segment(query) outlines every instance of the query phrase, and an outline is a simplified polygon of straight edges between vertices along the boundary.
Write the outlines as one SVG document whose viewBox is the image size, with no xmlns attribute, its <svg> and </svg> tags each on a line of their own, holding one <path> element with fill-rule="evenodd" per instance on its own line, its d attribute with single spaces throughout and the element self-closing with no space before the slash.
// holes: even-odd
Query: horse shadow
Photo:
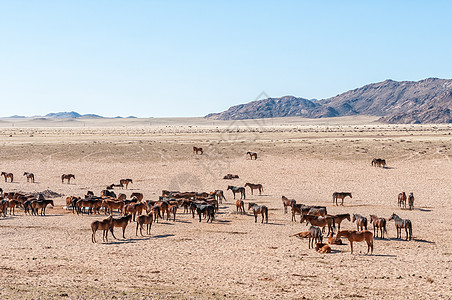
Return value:
<svg viewBox="0 0 452 300">
<path fill-rule="evenodd" d="M 396 255 L 382 254 L 370 254 L 371 256 L 380 257 L 386 257 L 393 258 L 397 257 Z M 365 255 L 367 255 L 366 253 Z"/>
<path fill-rule="evenodd" d="M 432 210 L 430 209 L 416 208 L 414 209 L 417 210 L 418 210 L 422 212 L 432 212 Z"/>
<path fill-rule="evenodd" d="M 231 223 L 231 221 L 227 220 L 217 220 L 215 219 L 216 222 L 221 223 Z"/>
<path fill-rule="evenodd" d="M 422 239 L 413 239 L 414 241 L 423 243 L 432 244 L 436 244 L 436 242 L 429 241 Z"/>
<path fill-rule="evenodd" d="M 387 166 L 383 167 L 383 169 L 396 169 L 393 167 L 385 167 Z"/>
<path fill-rule="evenodd" d="M 186 224 L 191 224 L 192 222 L 191 221 L 187 221 L 175 219 L 177 220 L 174 222 Z"/>
<path fill-rule="evenodd" d="M 286 224 L 271 222 L 265 224 L 271 225 L 280 226 L 282 226 Z"/>
<path fill-rule="evenodd" d="M 164 222 L 155 222 L 155 224 L 159 224 L 170 225 L 176 225 L 174 223 Z"/>
<path fill-rule="evenodd" d="M 117 245 L 124 244 L 135 243 L 137 242 L 135 241 L 139 239 L 125 239 L 123 240 L 115 240 L 104 244 L 113 245 Z"/>
<path fill-rule="evenodd" d="M 160 234 L 162 235 L 157 235 L 151 236 L 151 238 L 155 238 L 157 239 L 171 237 L 176 235 L 172 234 Z"/>
</svg>

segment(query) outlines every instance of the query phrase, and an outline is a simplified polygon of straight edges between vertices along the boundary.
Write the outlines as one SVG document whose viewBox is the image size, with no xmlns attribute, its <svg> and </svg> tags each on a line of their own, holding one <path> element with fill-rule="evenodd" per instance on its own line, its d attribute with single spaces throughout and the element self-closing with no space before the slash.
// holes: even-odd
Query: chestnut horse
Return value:
<svg viewBox="0 0 452 300">
<path fill-rule="evenodd" d="M 7 203 L 7 208 L 11 209 L 10 210 L 9 213 L 13 215 L 15 215 L 15 207 L 18 206 L 22 206 L 21 202 L 17 201 L 19 200 L 12 199 L 14 200 L 9 200 Z"/>
<path fill-rule="evenodd" d="M 5 182 L 7 182 L 7 179 L 10 178 L 10 182 L 13 182 L 13 173 L 11 173 L 1 172 L 1 175 L 0 176 L 4 176 Z"/>
<path fill-rule="evenodd" d="M 404 206 L 402 207 L 406 208 L 406 205 L 407 197 L 405 192 L 402 192 L 398 194 L 398 206 L 400 207 Z"/>
<path fill-rule="evenodd" d="M 357 221 L 356 222 L 357 226 L 357 231 L 358 229 L 359 231 L 361 226 L 361 230 L 365 230 L 363 229 L 367 230 L 367 218 L 358 214 L 353 214 L 352 221 L 353 222 Z"/>
<path fill-rule="evenodd" d="M 238 214 L 240 210 L 241 215 L 242 214 L 246 214 L 244 207 L 244 201 L 242 200 L 236 200 L 236 209 Z"/>
<path fill-rule="evenodd" d="M 98 229 L 99 230 L 103 230 L 103 241 L 107 241 L 108 243 L 108 230 L 111 229 L 112 223 L 112 216 L 109 217 L 101 221 L 94 221 L 91 223 L 92 235 L 92 242 L 95 243 L 96 243 L 96 239 L 95 235 Z"/>
<path fill-rule="evenodd" d="M 137 217 L 137 221 L 136 234 L 137 236 L 138 229 L 139 227 L 141 236 L 143 236 L 142 231 L 144 223 L 145 224 L 147 224 L 146 234 L 148 234 L 150 235 L 151 228 L 153 221 L 153 215 L 151 211 L 148 215 L 141 215 Z"/>
<path fill-rule="evenodd" d="M 246 187 L 248 186 L 250 188 L 252 196 L 253 194 L 253 190 L 257 189 L 259 190 L 259 194 L 260 196 L 263 190 L 263 188 L 262 184 L 258 184 L 246 183 L 245 186 Z"/>
<path fill-rule="evenodd" d="M 63 184 L 65 179 L 66 179 L 68 184 L 70 184 L 70 182 L 71 178 L 75 179 L 75 175 L 71 174 L 64 174 L 61 176 L 61 180 Z"/>
<path fill-rule="evenodd" d="M 268 208 L 264 205 L 260 205 L 260 206 L 254 203 L 249 203 L 248 210 L 252 209 L 254 214 L 255 219 L 255 223 L 257 222 L 258 214 L 260 214 L 262 215 L 262 219 L 261 223 L 263 223 L 264 219 L 264 215 L 265 217 L 266 223 L 268 223 Z"/>
<path fill-rule="evenodd" d="M 193 146 L 193 153 L 198 154 L 199 152 L 202 156 L 203 154 L 203 148 L 201 147 L 197 147 Z"/>
<path fill-rule="evenodd" d="M 377 237 L 378 237 L 378 230 L 380 230 L 380 234 L 381 238 L 384 238 L 384 233 L 387 233 L 386 226 L 386 219 L 384 218 L 378 218 L 378 217 L 374 215 L 370 215 L 370 221 L 373 226 L 374 236 Z M 377 232 L 376 230 L 377 228 Z"/>
<path fill-rule="evenodd" d="M 373 252 L 373 236 L 371 232 L 366 230 L 367 231 L 365 231 L 343 230 L 345 231 L 339 231 L 337 234 L 336 239 L 340 239 L 343 236 L 347 238 L 349 240 L 351 248 L 351 252 L 353 255 L 353 242 L 361 242 L 365 240 L 367 244 L 368 248 L 367 254 L 369 251 Z"/>
<path fill-rule="evenodd" d="M 128 189 L 128 185 L 129 183 L 133 183 L 132 179 L 121 179 L 120 181 L 120 185 L 122 189 L 125 185 L 126 189 Z"/>
<path fill-rule="evenodd" d="M 352 198 L 352 194 L 348 192 L 337 192 L 333 193 L 333 205 L 335 202 L 338 207 L 337 199 L 342 199 L 341 205 L 343 206 L 344 198 L 346 198 L 348 195 L 351 199 Z"/>
<path fill-rule="evenodd" d="M 35 181 L 35 177 L 33 173 L 25 172 L 24 172 L 23 176 L 26 176 L 27 182 L 30 182 L 30 180 L 33 184 Z"/>
<path fill-rule="evenodd" d="M 411 240 L 412 238 L 412 224 L 410 220 L 408 219 L 402 219 L 397 215 L 394 212 L 391 217 L 390 216 L 389 221 L 394 220 L 397 232 L 397 238 L 399 238 L 401 239 L 402 234 L 401 232 L 402 228 L 405 228 L 406 236 L 406 240 Z"/>
<path fill-rule="evenodd" d="M 249 154 L 251 161 L 253 158 L 253 156 L 256 161 L 257 159 L 257 153 L 248 151 L 247 154 L 248 156 Z"/>
</svg>

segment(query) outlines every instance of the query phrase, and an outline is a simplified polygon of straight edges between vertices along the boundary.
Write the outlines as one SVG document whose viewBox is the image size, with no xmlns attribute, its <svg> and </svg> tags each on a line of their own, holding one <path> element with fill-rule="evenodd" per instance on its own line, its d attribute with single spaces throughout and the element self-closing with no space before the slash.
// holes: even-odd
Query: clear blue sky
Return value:
<svg viewBox="0 0 452 300">
<path fill-rule="evenodd" d="M 76 110 L 81 113 L 95 113 L 108 116 L 127 115 L 162 117 L 167 116 L 202 116 L 208 113 L 221 111 L 233 105 L 254 100 L 263 90 L 271 97 L 291 95 L 307 98 L 326 98 L 366 84 L 387 79 L 402 80 L 418 80 L 428 77 L 452 78 L 452 1 L 162 1 L 92 1 L 25 1 L 13 0 L 0 2 L 0 116 L 45 114 L 51 112 Z"/>
</svg>

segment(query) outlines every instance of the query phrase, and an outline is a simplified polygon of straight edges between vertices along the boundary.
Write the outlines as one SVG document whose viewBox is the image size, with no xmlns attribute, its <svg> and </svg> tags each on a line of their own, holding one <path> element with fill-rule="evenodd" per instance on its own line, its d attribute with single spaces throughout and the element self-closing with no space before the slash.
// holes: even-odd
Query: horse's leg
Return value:
<svg viewBox="0 0 452 300">
<path fill-rule="evenodd" d="M 351 248 L 351 254 L 353 254 L 353 241 L 351 240 L 349 240 Z"/>
<path fill-rule="evenodd" d="M 136 237 L 137 235 L 139 225 L 139 222 L 135 222 L 137 223 L 136 230 Z M 141 227 L 140 229 L 140 234 L 141 232 Z"/>
</svg>

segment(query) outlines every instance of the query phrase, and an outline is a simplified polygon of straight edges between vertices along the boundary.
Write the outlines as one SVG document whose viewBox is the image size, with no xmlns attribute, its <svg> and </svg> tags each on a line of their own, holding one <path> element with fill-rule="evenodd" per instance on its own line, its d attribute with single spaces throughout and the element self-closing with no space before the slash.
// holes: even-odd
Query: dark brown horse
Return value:
<svg viewBox="0 0 452 300">
<path fill-rule="evenodd" d="M 248 186 L 250 188 L 252 196 L 255 189 L 259 190 L 259 194 L 260 196 L 263 190 L 263 188 L 262 184 L 258 184 L 246 183 L 245 186 L 246 187 Z"/>
<path fill-rule="evenodd" d="M 383 169 L 386 165 L 386 161 L 384 159 L 378 158 L 376 158 L 372 160 L 371 165 L 377 167 L 383 167 Z"/>
<path fill-rule="evenodd" d="M 406 207 L 407 197 L 405 192 L 402 192 L 398 194 L 398 207 L 402 207 L 402 205 L 405 209 Z"/>
<path fill-rule="evenodd" d="M 380 229 L 380 237 L 383 238 L 384 238 L 384 233 L 387 233 L 386 226 L 386 219 L 384 218 L 378 218 L 378 217 L 374 215 L 370 215 L 370 221 L 373 226 L 374 236 L 377 237 L 378 237 L 378 232 Z"/>
<path fill-rule="evenodd" d="M 368 222 L 367 223 L 367 218 L 358 214 L 353 214 L 352 221 L 353 222 L 355 222 L 356 220 L 357 230 L 367 230 L 367 226 Z"/>
<path fill-rule="evenodd" d="M 136 197 L 136 198 L 138 202 L 142 202 L 142 201 L 144 197 L 144 195 L 143 194 L 138 192 L 135 192 L 131 194 L 130 198 Z"/>
<path fill-rule="evenodd" d="M 233 179 L 237 179 L 240 177 L 237 175 L 232 174 L 228 174 L 224 176 L 223 179 L 231 180 Z"/>
<path fill-rule="evenodd" d="M 15 208 L 18 206 L 22 206 L 22 205 L 18 200 L 12 199 L 7 202 L 7 208 L 11 209 L 9 211 L 10 215 L 15 215 Z"/>
<path fill-rule="evenodd" d="M 365 240 L 367 244 L 368 248 L 367 254 L 369 251 L 373 252 L 373 236 L 371 232 L 366 230 L 367 231 L 359 231 L 345 230 L 343 231 L 339 231 L 337 234 L 336 239 L 340 239 L 343 236 L 347 238 L 349 240 L 351 248 L 351 252 L 353 255 L 353 242 L 361 242 Z"/>
<path fill-rule="evenodd" d="M 1 175 L 0 176 L 4 176 L 5 181 L 6 183 L 8 178 L 9 178 L 11 183 L 12 181 L 13 183 L 13 173 L 1 172 Z"/>
<path fill-rule="evenodd" d="M 390 216 L 389 221 L 394 220 L 397 232 L 397 238 L 399 238 L 401 239 L 402 234 L 401 232 L 402 228 L 405 228 L 406 236 L 406 240 L 411 240 L 412 238 L 412 224 L 410 220 L 408 219 L 402 219 L 397 215 L 394 212 L 391 217 Z"/>
<path fill-rule="evenodd" d="M 201 147 L 197 147 L 193 146 L 193 153 L 197 154 L 200 153 L 200 155 L 203 155 L 203 148 Z"/>
<path fill-rule="evenodd" d="M 344 197 L 345 199 L 348 195 L 351 199 L 352 198 L 352 194 L 349 192 L 337 192 L 333 193 L 333 205 L 335 202 L 338 207 L 338 205 L 337 200 L 340 199 L 342 200 L 341 204 L 343 207 Z"/>
<path fill-rule="evenodd" d="M 70 184 L 71 177 L 73 179 L 75 179 L 75 175 L 71 174 L 64 174 L 61 176 L 61 180 L 63 184 L 65 179 L 66 179 L 68 184 Z"/>
<path fill-rule="evenodd" d="M 244 189 L 244 187 L 228 186 L 227 190 L 231 190 L 233 192 L 234 198 L 235 200 L 235 195 L 236 193 L 240 193 L 241 194 L 241 198 L 239 199 L 246 199 L 245 187 Z"/>
<path fill-rule="evenodd" d="M 268 223 L 268 208 L 264 205 L 258 205 L 254 203 L 249 203 L 248 210 L 252 209 L 255 218 L 255 222 L 257 222 L 258 214 L 260 214 L 262 215 L 262 219 L 261 223 L 263 223 L 265 216 L 266 223 Z"/>
<path fill-rule="evenodd" d="M 54 204 L 53 200 L 35 200 L 31 202 L 31 204 L 32 210 L 35 215 L 38 215 L 39 211 L 39 209 L 41 209 L 40 213 L 41 217 L 43 214 L 45 217 L 45 213 L 46 207 L 50 204 L 53 208 Z"/>
<path fill-rule="evenodd" d="M 148 234 L 150 235 L 151 228 L 153 221 L 153 215 L 151 211 L 148 215 L 141 215 L 137 217 L 137 221 L 136 234 L 137 236 L 138 229 L 139 227 L 141 236 L 143 236 L 142 231 L 144 223 L 145 224 L 147 225 L 146 234 Z"/>
<path fill-rule="evenodd" d="M 133 180 L 131 179 L 121 179 L 120 181 L 120 185 L 122 189 L 125 185 L 126 189 L 128 189 L 128 185 L 129 183 L 133 183 Z"/>
<path fill-rule="evenodd" d="M 236 207 L 237 213 L 246 214 L 244 207 L 244 201 L 242 200 L 236 200 Z"/>
<path fill-rule="evenodd" d="M 27 182 L 30 182 L 30 180 L 33 184 L 35 181 L 35 177 L 33 173 L 25 172 L 24 172 L 23 176 L 26 176 Z"/>
<path fill-rule="evenodd" d="M 350 214 L 346 213 L 348 214 L 341 214 L 331 216 L 333 217 L 335 222 L 338 226 L 338 231 L 340 231 L 340 225 L 343 220 L 348 219 L 346 220 L 351 221 Z"/>
<path fill-rule="evenodd" d="M 111 232 L 113 237 L 116 239 L 116 238 L 113 232 L 114 227 L 118 227 L 122 228 L 123 232 L 123 238 L 125 238 L 125 230 L 130 221 L 131 221 L 132 215 L 129 215 L 121 217 L 117 218 L 112 218 L 114 217 L 110 216 L 111 220 L 111 224 L 110 231 Z"/>
<path fill-rule="evenodd" d="M 414 196 L 412 192 L 411 192 L 409 196 L 408 197 L 409 210 L 415 209 L 414 208 Z"/>
<path fill-rule="evenodd" d="M 302 215 L 300 222 L 301 223 L 303 223 L 303 221 L 306 221 L 307 225 L 310 224 L 316 226 L 323 227 L 322 232 L 326 231 L 325 230 L 325 227 L 328 226 L 328 231 L 327 236 L 332 235 L 334 232 L 335 227 L 334 218 L 332 217 L 327 216 L 325 217 L 317 216 L 306 214 L 307 215 Z"/>
<path fill-rule="evenodd" d="M 301 215 L 302 216 L 308 214 L 308 213 L 311 209 L 311 207 L 306 206 L 302 204 L 298 204 L 294 203 L 291 208 L 292 210 L 292 221 L 296 221 L 296 215 L 297 213 Z M 300 219 L 300 222 L 302 222 L 302 219 Z"/>
<path fill-rule="evenodd" d="M 247 156 L 248 154 L 251 160 L 252 160 L 254 156 L 255 161 L 256 159 L 257 161 L 257 153 L 248 151 L 247 154 Z"/>
</svg>

